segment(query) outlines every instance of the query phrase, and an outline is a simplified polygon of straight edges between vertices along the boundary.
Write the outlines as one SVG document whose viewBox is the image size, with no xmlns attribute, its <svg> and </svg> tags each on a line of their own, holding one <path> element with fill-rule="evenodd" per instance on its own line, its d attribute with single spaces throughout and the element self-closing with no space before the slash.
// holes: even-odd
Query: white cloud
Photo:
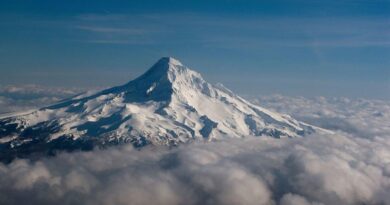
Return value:
<svg viewBox="0 0 390 205">
<path fill-rule="evenodd" d="M 60 88 L 62 87 L 54 88 L 49 88 L 37 85 L 32 84 L 30 85 L 26 85 L 16 86 L 12 85 L 4 86 L 0 86 L 0 113 L 23 111 L 31 109 L 45 106 L 59 101 L 65 98 L 70 97 L 79 93 L 83 90 L 79 88 Z"/>
<path fill-rule="evenodd" d="M 114 33 L 130 35 L 141 35 L 146 33 L 146 31 L 140 29 L 126 28 L 107 27 L 86 26 L 85 26 L 78 26 L 75 28 L 82 30 L 99 33 Z"/>
<path fill-rule="evenodd" d="M 0 204 L 82 204 L 262 204 L 301 205 L 310 204 L 314 205 L 325 204 L 390 204 L 390 166 L 389 105 L 386 101 L 317 98 L 313 99 L 276 96 L 259 99 L 262 104 L 307 120 L 311 123 L 324 125 L 337 131 L 335 135 L 313 135 L 298 139 L 247 138 L 212 143 L 185 145 L 171 149 L 156 147 L 147 147 L 141 151 L 128 146 L 119 146 L 104 150 L 97 150 L 90 152 L 63 153 L 51 158 L 45 158 L 32 162 L 25 160 L 17 160 L 7 165 L 0 165 Z"/>
<path fill-rule="evenodd" d="M 178 148 L 168 150 L 163 148 L 151 147 L 138 151 L 129 146 L 115 147 L 106 150 L 78 153 L 64 153 L 54 158 L 42 159 L 35 162 L 28 162 L 24 160 L 17 160 L 10 164 L 0 166 L 0 204 L 16 204 L 28 199 L 31 204 L 70 204 L 74 202 L 85 204 L 321 204 L 390 204 L 390 198 L 385 194 L 390 192 L 390 140 L 383 138 L 367 139 L 354 137 L 350 135 L 322 135 L 320 136 L 309 136 L 304 139 L 292 139 L 282 140 L 267 138 L 248 138 L 205 144 L 185 145 Z"/>
<path fill-rule="evenodd" d="M 388 136 L 390 132 L 390 128 L 389 124 L 390 120 L 390 102 L 382 100 L 353 99 L 345 98 L 332 98 L 318 97 L 314 98 L 294 97 L 290 97 L 278 95 L 266 96 L 254 99 L 254 102 L 273 110 L 283 113 L 287 113 L 300 120 L 325 128 L 333 130 L 338 130 L 353 134 L 360 137 Z"/>
<path fill-rule="evenodd" d="M 1 86 L 0 89 L 0 94 L 3 95 L 21 95 L 19 96 L 25 95 L 29 96 L 30 95 L 38 95 L 47 97 L 49 95 L 61 96 L 66 95 L 73 95 L 78 92 L 82 91 L 82 89 L 78 88 L 69 88 L 55 87 L 51 87 L 51 88 L 33 84 L 28 84 L 24 85 L 20 85 L 16 86 L 16 85 Z"/>
<path fill-rule="evenodd" d="M 308 202 L 305 198 L 299 195 L 292 194 L 288 193 L 283 196 L 280 202 L 281 205 L 321 205 L 321 203 L 314 202 L 312 203 Z"/>
</svg>

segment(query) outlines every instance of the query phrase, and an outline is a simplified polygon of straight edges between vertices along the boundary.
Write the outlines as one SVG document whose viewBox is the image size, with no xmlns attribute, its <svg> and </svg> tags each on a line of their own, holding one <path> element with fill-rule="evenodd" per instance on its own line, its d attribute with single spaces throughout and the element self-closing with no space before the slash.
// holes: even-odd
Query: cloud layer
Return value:
<svg viewBox="0 0 390 205">
<path fill-rule="evenodd" d="M 39 108 L 59 101 L 62 99 L 73 96 L 82 91 L 82 89 L 78 88 L 49 88 L 37 85 L 30 84 L 32 85 L 13 86 L 15 85 L 0 86 L 0 113 L 14 112 L 23 111 L 35 108 Z"/>
<path fill-rule="evenodd" d="M 178 149 L 166 150 L 158 148 L 150 148 L 140 151 L 127 146 L 91 152 L 67 154 L 62 154 L 57 157 L 33 162 L 18 160 L 8 165 L 0 165 L 0 204 L 22 204 L 28 202 L 32 204 L 182 204 L 362 204 L 389 204 L 390 180 L 390 160 L 389 141 L 382 138 L 371 140 L 341 135 L 325 136 L 311 136 L 304 139 L 283 140 L 254 138 L 188 146 L 182 146 Z"/>
<path fill-rule="evenodd" d="M 294 97 L 290 97 L 278 95 L 272 96 L 265 96 L 257 98 L 253 100 L 256 103 L 278 112 L 290 114 L 295 118 L 306 122 L 315 125 L 332 130 L 337 130 L 352 134 L 359 137 L 371 138 L 376 136 L 389 137 L 390 131 L 390 102 L 381 100 L 354 99 L 344 98 L 332 98 L 318 97 L 314 98 Z"/>
<path fill-rule="evenodd" d="M 328 204 L 390 204 L 390 158 L 389 117 L 389 103 L 383 101 L 317 98 L 311 99 L 276 96 L 258 100 L 265 105 L 337 131 L 334 135 L 318 134 L 299 139 L 246 138 L 205 144 L 186 145 L 171 149 L 154 147 L 148 147 L 142 150 L 136 150 L 129 146 L 114 147 L 106 150 L 96 150 L 92 152 L 63 153 L 54 158 L 47 158 L 36 161 L 17 160 L 8 165 L 0 165 L 0 204 L 159 204 L 279 204 L 283 205 Z"/>
</svg>

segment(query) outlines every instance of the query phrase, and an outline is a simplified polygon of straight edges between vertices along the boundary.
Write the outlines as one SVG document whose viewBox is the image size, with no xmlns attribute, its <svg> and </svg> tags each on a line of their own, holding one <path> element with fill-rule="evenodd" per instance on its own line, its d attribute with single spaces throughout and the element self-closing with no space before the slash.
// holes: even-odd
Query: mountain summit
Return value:
<svg viewBox="0 0 390 205">
<path fill-rule="evenodd" d="M 171 57 L 163 57 L 156 63 L 145 73 L 138 78 L 130 82 L 123 86 L 118 87 L 124 89 L 131 90 L 130 95 L 134 97 L 141 97 L 142 95 L 146 98 L 143 100 L 153 100 L 155 101 L 168 100 L 174 95 L 185 92 L 189 90 L 203 90 L 208 88 L 208 84 L 204 81 L 200 74 L 182 65 L 181 62 Z M 137 93 L 134 93 L 133 90 L 137 90 Z"/>
<path fill-rule="evenodd" d="M 200 74 L 186 67 L 179 61 L 170 57 L 164 57 L 152 66 L 149 70 L 139 77 L 121 86 L 114 87 L 91 94 L 83 94 L 56 104 L 33 111 L 27 114 L 10 116 L 0 119 L 0 160 L 8 160 L 14 157 L 24 157 L 36 153 L 54 154 L 58 150 L 89 150 L 96 146 L 104 146 L 116 144 L 130 143 L 137 147 L 141 147 L 149 144 L 170 146 L 193 141 L 211 141 L 226 138 L 240 138 L 250 136 L 268 136 L 277 138 L 288 137 L 301 137 L 318 129 L 296 120 L 287 115 L 279 114 L 252 104 L 238 96 L 220 84 L 212 85 L 206 82 Z"/>
</svg>

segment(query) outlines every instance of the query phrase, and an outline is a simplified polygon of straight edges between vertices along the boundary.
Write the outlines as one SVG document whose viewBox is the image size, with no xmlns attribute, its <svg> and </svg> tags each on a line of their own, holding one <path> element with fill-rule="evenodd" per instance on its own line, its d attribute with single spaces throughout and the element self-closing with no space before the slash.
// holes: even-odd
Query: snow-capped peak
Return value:
<svg viewBox="0 0 390 205">
<path fill-rule="evenodd" d="M 178 60 L 174 58 L 170 57 L 164 57 L 159 60 L 146 72 L 137 79 L 141 79 L 144 80 L 146 79 L 150 81 L 158 81 L 167 78 L 171 83 L 178 79 L 183 81 L 184 80 L 189 80 L 193 77 L 201 78 L 200 74 L 192 70 L 185 66 Z"/>
<path fill-rule="evenodd" d="M 163 57 L 141 76 L 123 85 L 104 90 L 93 94 L 85 94 L 27 114 L 0 119 L 0 145 L 9 148 L 10 154 L 19 153 L 13 149 L 18 149 L 22 154 L 35 149 L 31 147 L 37 145 L 45 151 L 59 149 L 78 149 L 95 144 L 100 145 L 123 143 L 131 143 L 137 146 L 143 146 L 147 144 L 174 145 L 198 140 L 211 141 L 225 138 L 253 136 L 292 137 L 299 137 L 318 129 L 300 122 L 286 115 L 279 114 L 254 105 L 238 96 L 228 89 L 221 85 L 213 85 L 205 81 L 200 74 L 190 69 L 172 57 Z"/>
<path fill-rule="evenodd" d="M 183 66 L 183 64 L 178 60 L 172 57 L 164 57 L 159 60 L 161 61 L 168 61 L 169 64 L 179 66 Z"/>
<path fill-rule="evenodd" d="M 199 73 L 192 70 L 185 66 L 179 61 L 171 57 L 164 57 L 158 61 L 147 71 L 142 75 L 134 80 L 131 81 L 123 86 L 117 87 L 116 90 L 123 91 L 123 90 L 132 91 L 126 93 L 127 96 L 132 95 L 130 98 L 137 98 L 144 96 L 144 100 L 165 101 L 170 101 L 173 95 L 184 95 L 189 92 L 201 92 L 210 95 L 211 85 L 206 82 Z M 146 95 L 141 95 L 141 93 L 146 94 Z"/>
</svg>

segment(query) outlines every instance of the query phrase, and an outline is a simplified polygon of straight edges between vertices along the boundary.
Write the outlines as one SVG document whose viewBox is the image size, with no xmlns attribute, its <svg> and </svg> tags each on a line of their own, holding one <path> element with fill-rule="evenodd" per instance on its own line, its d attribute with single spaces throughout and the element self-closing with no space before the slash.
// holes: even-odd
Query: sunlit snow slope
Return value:
<svg viewBox="0 0 390 205">
<path fill-rule="evenodd" d="M 96 146 L 102 146 L 114 144 L 131 143 L 137 148 L 148 144 L 165 145 L 175 145 L 195 141 L 211 141 L 229 137 L 241 138 L 247 136 L 299 137 L 318 129 L 297 121 L 286 115 L 279 114 L 254 105 L 236 95 L 221 85 L 211 85 L 204 80 L 199 73 L 191 70 L 173 58 L 165 57 L 161 59 L 140 77 L 124 85 L 108 89 L 92 94 L 84 94 L 48 107 L 33 111 L 27 114 L 11 116 L 0 119 L 0 150 L 2 156 L 24 156 L 33 153 L 40 153 L 53 154 L 55 150 L 91 149 Z"/>
</svg>

